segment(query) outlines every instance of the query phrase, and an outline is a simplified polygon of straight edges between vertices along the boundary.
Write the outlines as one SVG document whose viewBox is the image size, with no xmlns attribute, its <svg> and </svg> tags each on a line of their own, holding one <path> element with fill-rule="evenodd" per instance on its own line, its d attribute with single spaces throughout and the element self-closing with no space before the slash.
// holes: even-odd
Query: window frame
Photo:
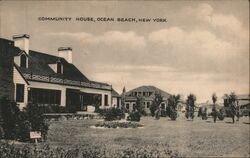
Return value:
<svg viewBox="0 0 250 158">
<path fill-rule="evenodd" d="M 20 57 L 20 67 L 27 68 L 27 56 L 25 54 L 21 54 Z"/>
<path fill-rule="evenodd" d="M 21 84 L 17 83 L 16 86 L 16 102 L 24 103 L 22 102 L 24 102 L 24 96 L 25 84 Z"/>
</svg>

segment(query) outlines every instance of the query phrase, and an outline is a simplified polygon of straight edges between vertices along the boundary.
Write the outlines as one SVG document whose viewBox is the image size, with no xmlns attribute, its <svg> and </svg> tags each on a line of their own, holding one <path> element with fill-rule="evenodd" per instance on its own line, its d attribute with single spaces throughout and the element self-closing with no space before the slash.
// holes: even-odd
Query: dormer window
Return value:
<svg viewBox="0 0 250 158">
<path fill-rule="evenodd" d="M 59 62 L 58 60 L 57 65 L 57 73 L 62 74 L 63 72 L 63 65 L 60 60 Z"/>
<path fill-rule="evenodd" d="M 25 54 L 22 54 L 20 57 L 20 67 L 27 68 L 27 58 Z"/>
</svg>

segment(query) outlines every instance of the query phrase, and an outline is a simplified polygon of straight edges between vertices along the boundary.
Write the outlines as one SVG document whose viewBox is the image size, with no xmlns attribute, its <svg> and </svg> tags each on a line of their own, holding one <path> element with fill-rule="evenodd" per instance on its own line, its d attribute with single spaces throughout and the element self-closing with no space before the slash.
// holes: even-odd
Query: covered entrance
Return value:
<svg viewBox="0 0 250 158">
<path fill-rule="evenodd" d="M 88 106 L 93 106 L 93 108 L 99 108 L 99 107 L 101 104 L 102 99 L 102 95 L 100 94 L 91 93 L 81 92 L 80 90 L 74 89 L 66 89 L 66 104 L 70 112 L 82 111 L 86 111 L 88 110 Z"/>
</svg>

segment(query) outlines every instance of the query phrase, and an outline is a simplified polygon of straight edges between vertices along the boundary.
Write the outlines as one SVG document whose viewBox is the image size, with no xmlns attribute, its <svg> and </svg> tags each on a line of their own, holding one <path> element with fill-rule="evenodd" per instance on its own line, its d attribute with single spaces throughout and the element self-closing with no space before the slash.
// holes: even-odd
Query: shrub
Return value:
<svg viewBox="0 0 250 158">
<path fill-rule="evenodd" d="M 133 112 L 129 113 L 129 115 L 127 119 L 127 120 L 132 121 L 138 121 L 139 122 L 140 121 L 140 117 L 141 117 L 140 113 L 136 110 L 137 111 L 131 111 Z"/>
<path fill-rule="evenodd" d="M 34 104 L 28 103 L 26 107 L 24 109 L 23 116 L 22 114 L 23 122 L 23 126 L 26 127 L 26 131 L 40 131 L 42 135 L 42 137 L 45 141 L 47 135 L 48 127 L 49 125 L 45 118 L 44 113 L 42 112 L 37 104 Z"/>
<path fill-rule="evenodd" d="M 30 136 L 30 134 L 29 136 L 30 131 L 40 131 L 44 140 L 46 137 L 48 129 L 48 124 L 45 119 L 42 112 L 37 104 L 29 104 L 25 107 L 23 111 L 20 111 L 15 102 L 12 102 L 7 100 L 3 98 L 3 99 L 0 100 L 0 104 L 2 112 L 3 125 L 3 129 L 4 137 L 2 138 L 8 139 L 12 139 L 24 141 L 28 141 Z"/>
<path fill-rule="evenodd" d="M 0 100 L 1 112 L 0 110 L 2 117 L 3 124 L 2 122 L 3 127 L 2 136 L 3 137 L 7 139 L 16 139 L 17 137 L 17 133 L 19 133 L 16 128 L 18 125 L 19 119 L 18 121 L 18 116 L 20 112 L 20 111 L 15 102 L 12 102 L 8 100 L 5 98 L 1 98 Z"/>
<path fill-rule="evenodd" d="M 104 118 L 106 121 L 119 120 L 125 117 L 125 114 L 124 113 L 121 109 L 113 107 L 112 108 L 104 109 L 100 109 L 99 112 L 103 117 L 104 115 Z"/>
</svg>

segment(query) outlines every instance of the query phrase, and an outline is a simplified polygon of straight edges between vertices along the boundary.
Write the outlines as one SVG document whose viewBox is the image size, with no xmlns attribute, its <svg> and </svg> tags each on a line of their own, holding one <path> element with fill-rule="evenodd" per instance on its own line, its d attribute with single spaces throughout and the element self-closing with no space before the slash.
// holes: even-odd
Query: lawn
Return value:
<svg viewBox="0 0 250 158">
<path fill-rule="evenodd" d="M 193 121 L 188 121 L 182 116 L 177 118 L 177 121 L 171 121 L 167 118 L 162 118 L 159 120 L 155 120 L 151 117 L 143 117 L 140 123 L 144 125 L 144 128 L 126 129 L 107 129 L 91 128 L 91 126 L 96 124 L 99 120 L 73 120 L 57 121 L 51 122 L 50 129 L 48 135 L 48 139 L 46 143 L 52 147 L 73 148 L 71 149 L 78 148 L 79 149 L 88 147 L 90 149 L 94 149 L 98 151 L 102 151 L 106 157 L 112 157 L 123 151 L 131 152 L 127 149 L 133 149 L 138 150 L 138 153 L 142 153 L 150 150 L 150 152 L 164 152 L 168 154 L 175 153 L 179 156 L 190 157 L 216 157 L 220 156 L 225 157 L 249 157 L 250 153 L 249 144 L 250 137 L 249 130 L 250 125 L 249 122 L 249 117 L 241 118 L 240 121 L 233 124 L 231 119 L 226 117 L 224 121 L 218 121 L 217 123 L 213 123 L 211 117 L 207 120 L 202 120 L 196 117 Z"/>
</svg>

